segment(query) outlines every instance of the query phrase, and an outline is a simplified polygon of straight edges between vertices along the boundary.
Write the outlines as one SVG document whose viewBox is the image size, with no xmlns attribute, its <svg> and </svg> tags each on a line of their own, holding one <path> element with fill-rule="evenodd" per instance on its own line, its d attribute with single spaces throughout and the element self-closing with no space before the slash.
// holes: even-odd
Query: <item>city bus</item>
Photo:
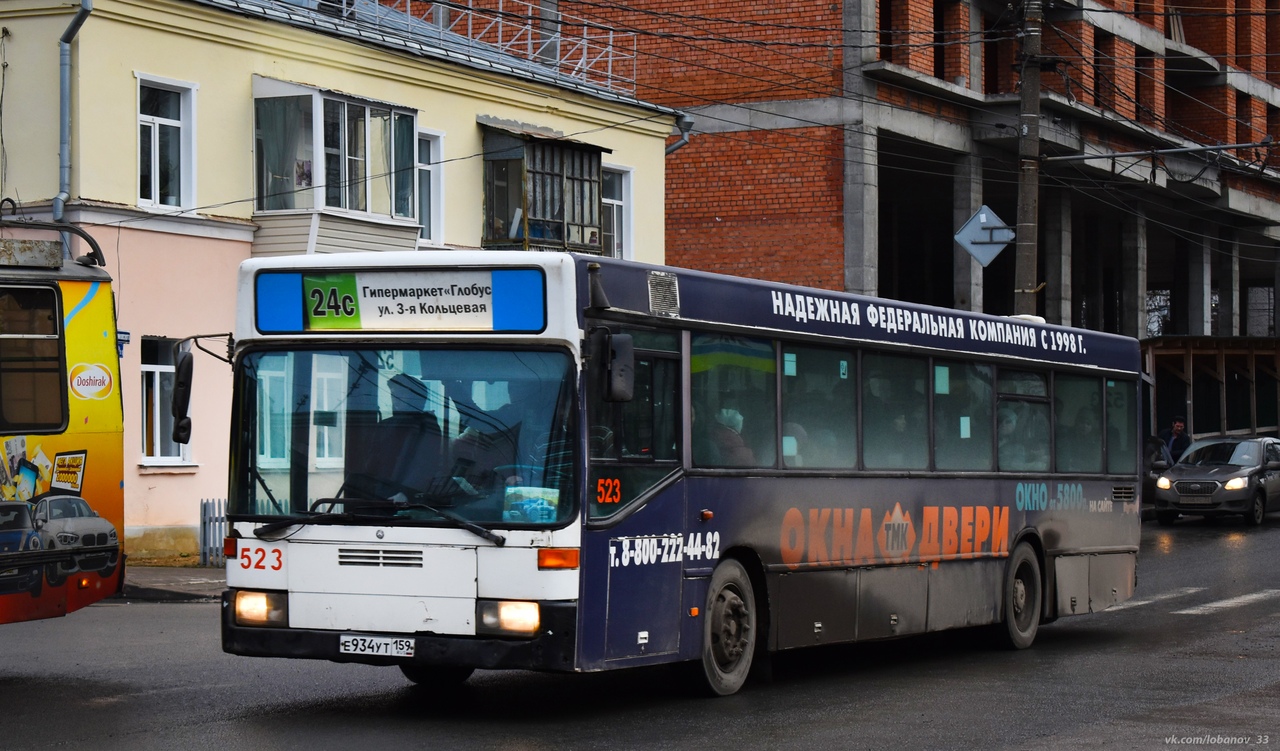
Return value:
<svg viewBox="0 0 1280 751">
<path fill-rule="evenodd" d="M 122 590 L 125 560 L 120 545 L 123 520 L 123 426 L 114 299 L 102 252 L 92 237 L 78 227 L 37 221 L 0 220 L 0 545 L 0 624 L 63 616 Z M 93 251 L 76 259 L 65 257 L 61 241 L 48 239 L 53 231 L 77 234 L 89 243 Z"/>
<path fill-rule="evenodd" d="M 239 273 L 222 643 L 226 653 L 398 666 L 407 679 L 435 690 L 460 684 L 477 668 L 585 672 L 686 662 L 697 687 L 719 696 L 739 691 L 754 662 L 777 651 L 982 626 L 1013 648 L 1030 647 L 1042 623 L 1107 608 L 1133 595 L 1139 539 L 1139 346 L 1130 338 L 1054 325 L 585 255 L 529 252 L 425 251 L 251 259 Z"/>
</svg>

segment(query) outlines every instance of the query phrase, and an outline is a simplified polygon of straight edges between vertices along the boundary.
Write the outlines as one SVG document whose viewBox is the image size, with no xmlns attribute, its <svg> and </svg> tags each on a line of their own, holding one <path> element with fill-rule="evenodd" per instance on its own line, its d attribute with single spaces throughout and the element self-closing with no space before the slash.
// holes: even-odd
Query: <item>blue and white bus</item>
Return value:
<svg viewBox="0 0 1280 751">
<path fill-rule="evenodd" d="M 581 672 L 674 662 L 691 662 L 714 695 L 740 689 L 756 657 L 775 651 L 988 625 L 1015 649 L 1030 646 L 1043 622 L 1104 609 L 1133 595 L 1139 540 L 1139 346 L 1133 339 L 1090 331 L 665 267 L 560 253 L 442 251 L 253 259 L 243 264 L 239 282 L 223 645 L 229 653 L 398 666 L 411 681 L 437 687 L 456 685 L 478 668 Z"/>
</svg>

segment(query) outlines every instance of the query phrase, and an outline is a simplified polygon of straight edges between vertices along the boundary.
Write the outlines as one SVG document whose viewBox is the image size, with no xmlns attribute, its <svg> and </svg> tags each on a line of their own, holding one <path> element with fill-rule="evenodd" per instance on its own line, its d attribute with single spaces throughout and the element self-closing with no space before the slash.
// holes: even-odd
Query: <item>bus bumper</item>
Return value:
<svg viewBox="0 0 1280 751">
<path fill-rule="evenodd" d="M 402 658 L 344 654 L 339 652 L 339 637 L 342 632 L 326 630 L 240 626 L 235 623 L 233 602 L 234 590 L 228 590 L 222 596 L 222 645 L 225 652 L 237 655 L 313 659 L 380 665 L 408 664 L 466 666 L 484 669 L 521 669 L 555 671 L 573 671 L 576 636 L 577 606 L 573 603 L 540 603 L 542 629 L 531 639 L 500 638 L 481 636 L 444 636 L 420 633 L 411 635 L 415 641 L 414 658 Z M 405 637 L 410 635 L 360 631 L 371 636 Z"/>
</svg>

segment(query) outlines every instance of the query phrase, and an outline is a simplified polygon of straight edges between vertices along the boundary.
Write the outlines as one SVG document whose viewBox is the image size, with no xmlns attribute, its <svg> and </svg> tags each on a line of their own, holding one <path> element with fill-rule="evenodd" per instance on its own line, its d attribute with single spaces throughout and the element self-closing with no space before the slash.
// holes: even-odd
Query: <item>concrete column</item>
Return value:
<svg viewBox="0 0 1280 751">
<path fill-rule="evenodd" d="M 1071 195 L 1069 191 L 1042 189 L 1040 209 L 1043 224 L 1045 299 L 1046 322 L 1063 325 L 1071 325 L 1072 285 L 1072 244 Z"/>
<path fill-rule="evenodd" d="M 953 227 L 960 228 L 982 207 L 982 158 L 972 154 L 966 154 L 958 157 L 955 164 L 953 196 Z M 957 243 L 953 243 L 953 307 L 960 310 L 981 312 L 983 307 L 983 266 L 966 250 Z"/>
<path fill-rule="evenodd" d="M 1217 318 L 1214 335 L 1224 337 L 1239 336 L 1241 307 L 1239 283 L 1239 245 L 1234 230 L 1223 229 L 1217 243 L 1215 279 L 1218 296 Z"/>
<path fill-rule="evenodd" d="M 1138 338 L 1147 336 L 1147 312 L 1146 308 L 1148 244 L 1145 214 L 1141 206 L 1134 205 L 1122 220 L 1121 235 L 1121 256 L 1122 270 L 1120 296 L 1122 307 L 1119 333 Z"/>
<path fill-rule="evenodd" d="M 1192 336 L 1203 336 L 1210 335 L 1211 319 L 1211 295 L 1212 291 L 1211 256 L 1210 240 L 1207 234 L 1211 230 L 1204 222 L 1192 222 L 1189 232 L 1187 259 L 1187 329 L 1185 333 Z"/>
<path fill-rule="evenodd" d="M 876 296 L 878 289 L 878 136 L 873 132 L 864 132 L 855 125 L 845 128 L 844 213 L 845 291 Z"/>
<path fill-rule="evenodd" d="M 862 101 L 875 101 L 875 83 L 863 75 L 862 66 L 877 62 L 877 0 L 846 0 L 842 7 L 843 38 L 846 45 L 843 81 L 846 96 L 844 100 L 852 109 L 851 116 L 844 119 L 844 153 L 845 159 L 843 192 L 844 212 L 844 289 L 849 292 L 875 295 L 878 290 L 878 139 L 876 125 L 876 106 L 862 105 Z"/>
</svg>

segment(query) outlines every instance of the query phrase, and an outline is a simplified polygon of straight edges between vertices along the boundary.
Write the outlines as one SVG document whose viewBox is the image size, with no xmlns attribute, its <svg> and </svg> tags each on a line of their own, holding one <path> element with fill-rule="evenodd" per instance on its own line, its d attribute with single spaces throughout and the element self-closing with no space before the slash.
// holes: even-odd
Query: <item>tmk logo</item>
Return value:
<svg viewBox="0 0 1280 751">
<path fill-rule="evenodd" d="M 113 391 L 113 379 L 109 370 L 101 364 L 90 364 L 82 363 L 74 366 L 70 371 L 69 380 L 70 389 L 75 396 L 82 399 L 88 399 L 99 400 L 107 398 Z"/>
</svg>

